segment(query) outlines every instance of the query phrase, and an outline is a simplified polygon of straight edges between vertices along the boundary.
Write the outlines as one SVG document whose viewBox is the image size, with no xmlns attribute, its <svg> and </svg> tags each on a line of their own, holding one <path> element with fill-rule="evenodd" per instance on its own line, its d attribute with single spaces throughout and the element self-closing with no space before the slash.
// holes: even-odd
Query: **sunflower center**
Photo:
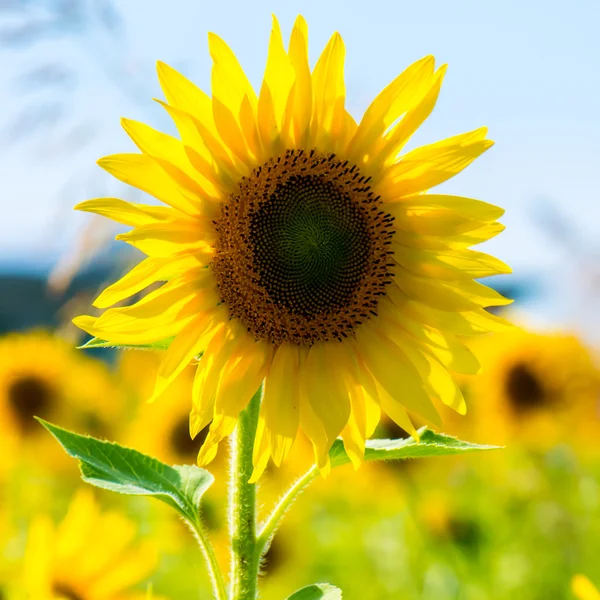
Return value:
<svg viewBox="0 0 600 600">
<path fill-rule="evenodd" d="M 509 399 L 513 407 L 516 411 L 523 412 L 534 409 L 543 405 L 547 401 L 547 396 L 543 384 L 527 365 L 521 364 L 515 364 L 508 373 L 505 384 L 505 389 Z"/>
<path fill-rule="evenodd" d="M 311 318 L 320 313 L 343 307 L 353 295 L 367 267 L 370 245 L 366 221 L 359 206 L 335 184 L 316 175 L 294 175 L 282 184 L 277 184 L 275 189 L 250 219 L 250 238 L 259 282 L 273 302 L 307 318 Z"/>
<path fill-rule="evenodd" d="M 381 210 L 381 203 L 357 168 L 331 154 L 325 155 L 316 151 L 288 150 L 284 155 L 270 160 L 241 181 L 238 189 L 221 208 L 221 217 L 216 223 L 218 239 L 213 267 L 221 295 L 232 315 L 240 319 L 257 339 L 266 339 L 276 344 L 283 342 L 306 344 L 346 337 L 359 325 L 376 312 L 378 300 L 391 280 L 391 263 L 388 259 L 388 244 L 393 234 L 392 217 Z"/>
<path fill-rule="evenodd" d="M 37 424 L 33 418 L 35 416 L 39 416 L 43 417 L 47 416 L 52 403 L 54 393 L 49 384 L 39 378 L 32 376 L 24 376 L 17 379 L 9 385 L 7 392 L 8 403 L 12 409 L 12 412 L 22 430 L 28 432 L 35 428 Z"/>
</svg>

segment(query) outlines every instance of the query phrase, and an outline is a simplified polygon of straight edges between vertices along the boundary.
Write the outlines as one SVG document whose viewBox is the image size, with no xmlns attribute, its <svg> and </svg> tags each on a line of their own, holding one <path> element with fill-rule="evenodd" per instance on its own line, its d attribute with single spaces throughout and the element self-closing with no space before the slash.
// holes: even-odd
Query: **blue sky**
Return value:
<svg viewBox="0 0 600 600">
<path fill-rule="evenodd" d="M 445 191 L 480 198 L 505 207 L 507 230 L 486 248 L 511 264 L 517 273 L 539 269 L 552 276 L 568 271 L 570 255 L 559 242 L 538 225 L 540 215 L 549 219 L 557 210 L 575 233 L 574 245 L 588 253 L 599 237 L 600 120 L 598 116 L 600 57 L 600 1 L 459 1 L 387 2 L 381 1 L 225 2 L 131 0 L 121 4 L 124 35 L 113 39 L 92 29 L 43 42 L 27 50 L 0 51 L 0 95 L 6 128 L 25 102 L 11 84 L 27 66 L 52 57 L 65 59 L 77 69 L 78 83 L 68 93 L 69 124 L 51 129 L 23 144 L 1 143 L 0 177 L 3 217 L 0 223 L 0 250 L 4 263 L 48 264 L 72 243 L 87 217 L 71 213 L 69 207 L 78 200 L 123 191 L 105 178 L 93 162 L 101 155 L 130 150 L 130 143 L 119 127 L 120 115 L 144 120 L 162 129 L 171 128 L 160 109 L 150 98 L 161 95 L 153 71 L 157 58 L 173 64 L 208 90 L 210 66 L 205 33 L 217 31 L 235 50 L 253 82 L 259 83 L 265 60 L 271 13 L 277 13 L 286 36 L 298 11 L 308 19 L 313 62 L 333 31 L 338 30 L 346 41 L 348 102 L 351 112 L 358 118 L 375 94 L 411 62 L 430 52 L 449 67 L 441 96 L 433 115 L 413 140 L 416 146 L 487 124 L 496 146 L 458 177 L 444 185 Z M 59 134 L 80 123 L 93 123 L 94 135 L 85 146 L 65 152 Z"/>
</svg>

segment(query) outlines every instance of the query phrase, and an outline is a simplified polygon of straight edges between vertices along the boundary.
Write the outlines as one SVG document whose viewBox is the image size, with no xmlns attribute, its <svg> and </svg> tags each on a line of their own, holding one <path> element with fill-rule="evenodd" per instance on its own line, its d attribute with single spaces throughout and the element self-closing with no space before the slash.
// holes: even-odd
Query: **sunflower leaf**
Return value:
<svg viewBox="0 0 600 600">
<path fill-rule="evenodd" d="M 87 436 L 71 432 L 38 418 L 39 422 L 56 438 L 68 455 L 78 459 L 82 478 L 86 482 L 97 487 L 123 494 L 154 496 L 173 507 L 185 518 L 193 524 L 200 523 L 199 506 L 201 497 L 213 482 L 214 478 L 208 471 L 192 465 L 176 466 L 169 466 L 151 457 L 112 442 L 103 441 Z"/>
<path fill-rule="evenodd" d="M 342 593 L 339 588 L 326 584 L 313 584 L 299 590 L 290 596 L 289 596 L 287 600 L 342 600 Z"/>
<path fill-rule="evenodd" d="M 470 452 L 499 449 L 501 447 L 488 445 L 481 445 L 463 441 L 451 436 L 441 433 L 437 433 L 425 427 L 419 430 L 419 443 L 412 438 L 404 439 L 375 439 L 366 441 L 365 457 L 367 461 L 421 458 L 451 455 Z M 330 451 L 331 467 L 340 466 L 351 462 L 344 449 L 343 442 L 338 439 L 334 443 Z"/>
<path fill-rule="evenodd" d="M 159 341 L 146 344 L 132 345 L 134 344 L 118 344 L 94 337 L 92 338 L 82 345 L 77 348 L 81 349 L 102 348 L 129 349 L 140 349 L 165 351 L 168 349 L 174 338 L 168 338 Z"/>
</svg>

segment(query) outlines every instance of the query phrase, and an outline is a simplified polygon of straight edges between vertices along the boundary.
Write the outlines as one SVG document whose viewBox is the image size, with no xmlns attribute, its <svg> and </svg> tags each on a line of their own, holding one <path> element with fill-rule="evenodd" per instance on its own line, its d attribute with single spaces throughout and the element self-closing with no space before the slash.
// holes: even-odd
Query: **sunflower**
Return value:
<svg viewBox="0 0 600 600">
<path fill-rule="evenodd" d="M 593 448 L 599 425 L 597 401 L 600 396 L 600 373 L 594 364 L 588 350 L 575 336 L 568 334 L 545 334 L 516 329 L 511 332 L 478 338 L 471 346 L 482 366 L 482 374 L 467 380 L 468 389 L 473 398 L 473 421 L 474 435 L 493 443 L 505 443 L 511 439 L 517 439 L 529 445 L 548 447 L 558 442 L 568 440 Z"/>
<path fill-rule="evenodd" d="M 20 585 L 26 597 L 38 600 L 130 600 L 146 598 L 146 593 L 130 589 L 145 580 L 157 566 L 158 557 L 155 547 L 147 543 L 135 544 L 136 526 L 118 511 L 101 512 L 91 490 L 81 488 L 73 498 L 63 521 L 56 526 L 48 516 L 38 514 L 33 520 L 29 529 Z"/>
<path fill-rule="evenodd" d="M 87 433 L 105 435 L 110 429 L 110 424 L 118 421 L 122 404 L 120 394 L 105 365 L 76 351 L 66 342 L 42 330 L 26 333 L 13 333 L 0 338 L 0 432 L 5 450 L 0 461 L 0 467 L 7 469 L 25 455 L 54 464 L 70 464 L 63 458 L 64 454 L 33 417 L 38 416 Z"/>
<path fill-rule="evenodd" d="M 588 578 L 582 575 L 575 575 L 572 580 L 572 590 L 577 600 L 600 600 L 600 592 Z"/>
<path fill-rule="evenodd" d="M 191 432 L 196 434 L 213 421 L 198 458 L 205 465 L 215 456 L 218 443 L 234 430 L 238 415 L 263 381 L 264 389 L 254 454 L 255 480 L 271 458 L 280 466 L 301 429 L 312 440 L 317 464 L 326 473 L 329 467 L 328 450 L 340 434 L 356 467 L 383 410 L 411 435 L 417 435 L 406 409 L 439 424 L 434 398 L 464 413 L 465 402 L 448 371 L 477 372 L 477 361 L 456 336 L 505 328 L 505 322 L 485 311 L 485 307 L 511 302 L 473 279 L 510 271 L 502 262 L 468 248 L 499 233 L 502 210 L 476 199 L 426 192 L 457 174 L 491 146 L 485 127 L 400 154 L 409 139 L 434 108 L 446 68 L 436 69 L 431 55 L 415 62 L 379 93 L 358 124 L 345 109 L 344 44 L 338 32 L 332 36 L 313 69 L 309 68 L 306 22 L 298 16 L 286 49 L 277 19 L 273 20 L 265 74 L 259 93 L 255 93 L 232 51 L 220 37 L 209 33 L 209 48 L 213 61 L 211 98 L 168 65 L 158 62 L 158 77 L 167 102 L 158 101 L 175 121 L 181 140 L 125 118 L 121 123 L 142 154 L 117 154 L 100 159 L 99 165 L 115 177 L 160 199 L 166 206 L 133 204 L 114 198 L 89 199 L 76 207 L 134 227 L 132 231 L 116 236 L 147 254 L 147 258 L 96 298 L 95 306 L 108 309 L 99 317 L 81 316 L 74 323 L 90 334 L 117 345 L 170 344 L 157 375 L 154 396 L 160 396 L 192 359 L 201 355 L 194 382 Z M 156 282 L 165 283 L 131 306 L 108 308 Z"/>
</svg>

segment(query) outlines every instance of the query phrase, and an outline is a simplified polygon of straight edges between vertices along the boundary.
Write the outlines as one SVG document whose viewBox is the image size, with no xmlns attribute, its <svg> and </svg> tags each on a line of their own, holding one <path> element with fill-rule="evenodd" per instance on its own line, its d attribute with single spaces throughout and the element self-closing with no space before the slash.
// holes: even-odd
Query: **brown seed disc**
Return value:
<svg viewBox="0 0 600 600">
<path fill-rule="evenodd" d="M 274 343 L 312 344 L 319 341 L 341 340 L 367 319 L 376 314 L 378 300 L 391 280 L 393 264 L 389 257 L 389 245 L 394 232 L 393 217 L 383 211 L 380 199 L 373 194 L 369 183 L 356 166 L 341 160 L 334 154 L 323 154 L 317 151 L 287 150 L 284 155 L 271 159 L 239 182 L 238 188 L 221 207 L 221 213 L 216 222 L 217 240 L 212 265 L 222 300 L 227 306 L 232 317 L 240 319 L 254 337 Z"/>
</svg>

